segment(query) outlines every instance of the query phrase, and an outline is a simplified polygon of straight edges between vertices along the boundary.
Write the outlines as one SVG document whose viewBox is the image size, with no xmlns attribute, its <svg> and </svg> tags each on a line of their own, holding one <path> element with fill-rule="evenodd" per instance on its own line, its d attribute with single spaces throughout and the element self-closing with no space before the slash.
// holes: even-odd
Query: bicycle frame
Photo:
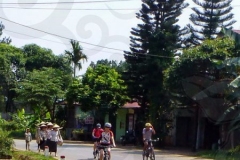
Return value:
<svg viewBox="0 0 240 160">
<path fill-rule="evenodd" d="M 150 159 L 151 160 L 155 160 L 155 156 L 153 143 L 152 142 L 160 141 L 159 140 L 159 138 L 155 139 L 157 140 L 148 140 L 148 145 L 144 152 L 143 159 L 144 160 L 145 160 L 145 156 L 146 158 L 146 160 L 148 160 L 149 157 Z"/>
<path fill-rule="evenodd" d="M 98 145 L 97 147 L 99 152 L 102 148 L 104 152 L 103 157 L 104 160 L 109 160 L 109 157 L 108 148 L 112 148 L 112 146 L 106 146 Z"/>
</svg>

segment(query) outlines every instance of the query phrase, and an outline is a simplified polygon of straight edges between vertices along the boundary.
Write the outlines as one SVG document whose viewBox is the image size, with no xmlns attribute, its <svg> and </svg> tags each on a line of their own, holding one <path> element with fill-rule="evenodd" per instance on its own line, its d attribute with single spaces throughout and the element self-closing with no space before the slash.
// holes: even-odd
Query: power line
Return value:
<svg viewBox="0 0 240 160">
<path fill-rule="evenodd" d="M 124 9 L 105 9 L 107 8 L 103 9 L 105 8 L 92 9 L 88 8 L 89 9 L 78 8 L 80 9 L 75 9 L 61 8 L 39 8 L 33 7 L 35 8 L 21 7 L 1 7 L 0 5 L 0 8 L 9 9 L 20 9 L 25 10 L 23 9 L 36 10 L 34 9 L 41 10 L 92 10 L 90 11 L 95 10 L 107 11 L 112 10 L 127 10 L 131 11 L 135 10 L 139 10 L 139 8 L 137 9 L 138 8 L 134 9 L 132 7 L 132 9 L 130 8 L 126 9 L 128 8 Z"/>
<path fill-rule="evenodd" d="M 2 19 L 15 24 L 28 28 L 34 30 L 50 35 L 61 38 L 69 40 L 71 40 L 71 38 L 69 38 L 62 36 L 52 33 L 47 32 L 42 30 L 31 27 L 15 22 L 2 17 L 0 17 Z M 90 45 L 102 48 L 110 49 L 113 50 L 122 51 L 124 50 L 114 48 L 108 47 L 103 46 L 90 43 L 77 40 L 74 41 L 77 41 L 81 43 Z"/>
<path fill-rule="evenodd" d="M 69 40 L 73 40 L 71 39 L 66 37 L 51 33 L 41 30 L 27 26 L 13 21 L 7 19 L 2 17 L 0 17 L 2 19 L 15 24 L 28 28 L 34 30 L 50 35 L 61 38 Z M 101 46 L 102 45 L 96 45 L 94 44 L 81 41 L 75 40 L 76 41 L 81 43 L 90 45 L 102 48 L 114 50 L 124 52 L 124 50 L 114 48 Z M 174 57 L 164 56 L 150 54 L 146 53 L 148 54 L 140 53 L 136 53 L 139 55 L 149 56 L 154 57 L 163 58 L 174 59 Z"/>
<path fill-rule="evenodd" d="M 0 3 L 5 5 L 7 4 L 8 5 L 14 4 L 17 5 L 23 4 L 28 5 L 36 5 L 41 4 L 45 5 L 54 4 L 74 4 L 89 3 L 99 3 L 112 2 L 116 2 L 131 1 L 139 1 L 137 0 L 101 0 L 99 1 L 87 1 L 71 2 L 43 2 L 29 3 L 25 2 L 24 4 L 24 2 L 20 3 L 13 3 L 15 2 L 9 3 Z"/>
<path fill-rule="evenodd" d="M 70 46 L 70 44 L 69 43 L 65 43 L 51 40 L 37 37 L 29 35 L 22 33 L 17 32 L 8 30 L 6 29 L 3 30 L 8 32 L 17 34 L 25 36 L 34 38 L 43 40 L 56 43 L 60 44 L 64 44 Z M 108 53 L 114 54 L 116 53 L 106 51 L 98 50 L 97 49 L 93 49 L 86 47 L 80 46 L 86 49 L 91 50 L 100 51 Z M 117 54 L 121 54 L 123 53 L 119 53 Z"/>
<path fill-rule="evenodd" d="M 6 29 L 3 30 L 5 31 L 21 35 L 34 38 L 43 40 L 56 43 L 63 44 L 70 46 L 70 44 L 56 41 L 51 40 L 37 37 L 29 35 L 22 33 L 17 32 L 8 30 Z M 125 55 L 122 53 L 112 52 L 104 51 L 103 52 L 114 54 L 118 54 Z M 89 50 L 102 51 L 100 50 L 94 49 L 86 47 L 82 47 Z M 173 58 L 171 57 L 164 57 L 167 58 Z M 145 55 L 147 54 L 143 54 L 141 55 Z M 157 55 L 152 55 L 155 56 Z"/>
</svg>

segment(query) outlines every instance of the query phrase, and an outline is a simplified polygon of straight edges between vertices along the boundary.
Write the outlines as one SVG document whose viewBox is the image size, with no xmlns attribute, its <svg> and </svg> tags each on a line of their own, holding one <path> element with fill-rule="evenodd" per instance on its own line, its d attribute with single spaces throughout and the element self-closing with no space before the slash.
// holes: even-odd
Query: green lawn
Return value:
<svg viewBox="0 0 240 160">
<path fill-rule="evenodd" d="M 204 158 L 209 158 L 219 160 L 239 160 L 240 158 L 240 153 L 231 153 L 227 151 L 202 151 L 198 153 L 198 156 Z"/>
<path fill-rule="evenodd" d="M 42 154 L 36 153 L 37 152 L 27 151 L 23 151 L 15 150 L 13 153 L 13 157 L 14 159 L 12 160 L 56 160 L 56 158 L 49 156 L 50 157 L 46 157 Z"/>
</svg>

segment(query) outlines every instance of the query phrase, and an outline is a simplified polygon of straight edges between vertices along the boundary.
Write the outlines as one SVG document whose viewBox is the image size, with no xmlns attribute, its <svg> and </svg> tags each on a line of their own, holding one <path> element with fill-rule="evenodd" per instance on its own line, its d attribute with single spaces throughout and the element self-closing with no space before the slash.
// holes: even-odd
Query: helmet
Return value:
<svg viewBox="0 0 240 160">
<path fill-rule="evenodd" d="M 98 123 L 97 122 L 96 127 L 100 127 L 99 128 L 102 126 L 100 125 L 102 124 Z"/>
<path fill-rule="evenodd" d="M 146 123 L 145 126 L 147 127 L 151 127 L 152 126 L 151 123 Z"/>
<path fill-rule="evenodd" d="M 111 123 L 105 123 L 105 125 L 104 126 L 108 128 L 111 128 L 112 127 Z"/>
</svg>

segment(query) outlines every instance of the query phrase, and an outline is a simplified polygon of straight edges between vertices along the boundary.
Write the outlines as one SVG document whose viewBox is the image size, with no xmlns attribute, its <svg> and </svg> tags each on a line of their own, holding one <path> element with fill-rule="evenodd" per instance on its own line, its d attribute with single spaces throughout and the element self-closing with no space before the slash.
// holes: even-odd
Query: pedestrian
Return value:
<svg viewBox="0 0 240 160">
<path fill-rule="evenodd" d="M 53 127 L 53 128 L 50 132 L 49 138 L 50 136 L 49 151 L 51 156 L 52 151 L 53 152 L 55 152 L 55 157 L 57 157 L 57 148 L 58 142 L 61 142 L 62 140 L 62 138 L 59 130 L 60 126 L 59 127 L 56 123 Z"/>
<path fill-rule="evenodd" d="M 47 131 L 46 129 L 47 133 L 47 140 L 46 143 L 48 147 L 50 145 L 51 133 L 52 129 L 53 131 L 53 124 L 50 122 L 48 122 L 47 125 Z"/>
<path fill-rule="evenodd" d="M 31 133 L 29 128 L 27 128 L 25 132 L 26 148 L 26 150 L 29 150 L 30 152 L 30 143 L 32 140 L 32 138 Z"/>
<path fill-rule="evenodd" d="M 42 150 L 44 151 L 45 150 L 45 146 L 47 146 L 46 142 L 47 140 L 47 129 L 46 131 L 47 127 L 44 123 L 43 125 L 40 126 L 40 145 L 39 143 L 40 146 L 39 153 L 41 149 Z"/>
</svg>

